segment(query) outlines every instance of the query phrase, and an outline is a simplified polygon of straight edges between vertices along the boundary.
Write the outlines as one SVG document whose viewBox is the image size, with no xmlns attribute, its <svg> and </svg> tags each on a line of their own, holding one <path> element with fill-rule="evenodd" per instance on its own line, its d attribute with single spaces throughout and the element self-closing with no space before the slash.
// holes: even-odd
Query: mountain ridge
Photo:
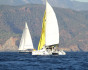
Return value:
<svg viewBox="0 0 88 70">
<path fill-rule="evenodd" d="M 88 10 L 87 6 L 88 8 L 88 2 L 82 2 L 69 0 L 55 0 L 51 1 L 53 0 L 48 0 L 48 1 L 52 6 L 57 7 L 63 8 L 67 8 L 80 11 L 81 10 Z M 0 5 L 10 5 L 15 6 L 29 4 L 45 4 L 45 0 L 0 0 Z"/>
<path fill-rule="evenodd" d="M 33 41 L 34 46 L 37 50 L 37 46 L 40 38 L 42 26 L 42 22 L 44 13 L 45 7 L 44 5 L 33 5 L 27 4 L 29 5 L 19 6 L 2 6 L 2 8 L 0 8 L 0 45 L 1 45 L 0 47 L 2 47 L 10 38 L 14 40 L 14 39 L 10 37 L 14 37 L 18 39 L 15 42 L 15 43 L 18 48 L 20 40 L 22 32 L 23 28 L 24 30 L 24 25 L 25 21 L 28 22 L 28 26 L 30 30 L 30 31 Z M 88 12 L 82 11 L 76 11 L 69 9 L 58 8 L 54 7 L 55 12 L 58 20 L 58 24 L 60 29 L 60 43 L 59 48 L 66 49 L 64 50 L 71 51 L 88 51 L 88 36 L 87 38 L 88 34 Z M 7 46 L 8 48 L 8 45 Z"/>
</svg>

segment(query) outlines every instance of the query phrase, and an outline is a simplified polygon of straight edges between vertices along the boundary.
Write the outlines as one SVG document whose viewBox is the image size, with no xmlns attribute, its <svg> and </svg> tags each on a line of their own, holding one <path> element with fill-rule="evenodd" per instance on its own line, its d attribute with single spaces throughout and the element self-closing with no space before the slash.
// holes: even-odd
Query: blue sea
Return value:
<svg viewBox="0 0 88 70">
<path fill-rule="evenodd" d="M 68 52 L 67 55 L 59 56 L 33 56 L 30 54 L 21 53 L 15 52 L 0 52 L 0 70 L 88 70 L 88 53 L 84 52 L 74 52 L 76 53 L 72 52 Z"/>
</svg>

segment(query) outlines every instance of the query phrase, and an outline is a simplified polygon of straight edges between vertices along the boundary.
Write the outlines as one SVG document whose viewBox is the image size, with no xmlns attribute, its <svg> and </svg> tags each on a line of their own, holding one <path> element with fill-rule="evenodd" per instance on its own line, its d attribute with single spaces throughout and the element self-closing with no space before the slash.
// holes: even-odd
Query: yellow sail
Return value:
<svg viewBox="0 0 88 70">
<path fill-rule="evenodd" d="M 45 11 L 43 19 L 42 28 L 42 29 L 41 35 L 38 47 L 38 50 L 42 49 L 42 48 L 45 44 L 45 30 L 46 18 L 46 11 Z"/>
</svg>

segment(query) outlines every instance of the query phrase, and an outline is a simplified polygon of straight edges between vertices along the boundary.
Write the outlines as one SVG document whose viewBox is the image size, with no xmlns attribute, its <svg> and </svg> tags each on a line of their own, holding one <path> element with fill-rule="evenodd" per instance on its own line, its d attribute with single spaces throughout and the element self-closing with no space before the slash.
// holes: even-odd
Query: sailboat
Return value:
<svg viewBox="0 0 88 70">
<path fill-rule="evenodd" d="M 32 52 L 33 48 L 34 49 L 31 36 L 29 30 L 27 23 L 26 21 L 25 23 L 25 27 L 23 31 L 22 37 L 20 42 L 19 49 L 18 48 L 19 52 Z"/>
<path fill-rule="evenodd" d="M 57 55 L 55 54 L 60 55 L 65 55 L 66 54 L 63 50 L 63 54 L 62 52 L 57 50 L 57 49 L 59 45 L 59 29 L 57 19 L 55 13 L 53 9 L 50 5 L 47 0 L 46 1 L 46 9 L 44 14 L 42 26 L 42 30 L 40 39 L 38 47 L 38 50 L 36 51 L 32 51 L 32 55 L 50 55 L 54 54 Z"/>
</svg>

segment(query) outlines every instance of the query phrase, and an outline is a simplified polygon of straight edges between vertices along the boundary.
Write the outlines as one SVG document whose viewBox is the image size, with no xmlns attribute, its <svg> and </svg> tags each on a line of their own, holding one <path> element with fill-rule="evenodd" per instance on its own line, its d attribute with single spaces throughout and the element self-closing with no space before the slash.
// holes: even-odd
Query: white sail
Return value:
<svg viewBox="0 0 88 70">
<path fill-rule="evenodd" d="M 25 50 L 30 49 L 34 49 L 33 46 L 33 45 L 30 33 L 28 27 L 27 23 L 25 23 L 25 27 L 23 31 L 22 37 L 20 43 L 19 50 Z"/>
<path fill-rule="evenodd" d="M 46 46 L 57 44 L 59 44 L 59 31 L 57 19 L 55 13 L 53 9 L 47 1 L 46 4 L 46 29 L 45 34 Z"/>
</svg>

